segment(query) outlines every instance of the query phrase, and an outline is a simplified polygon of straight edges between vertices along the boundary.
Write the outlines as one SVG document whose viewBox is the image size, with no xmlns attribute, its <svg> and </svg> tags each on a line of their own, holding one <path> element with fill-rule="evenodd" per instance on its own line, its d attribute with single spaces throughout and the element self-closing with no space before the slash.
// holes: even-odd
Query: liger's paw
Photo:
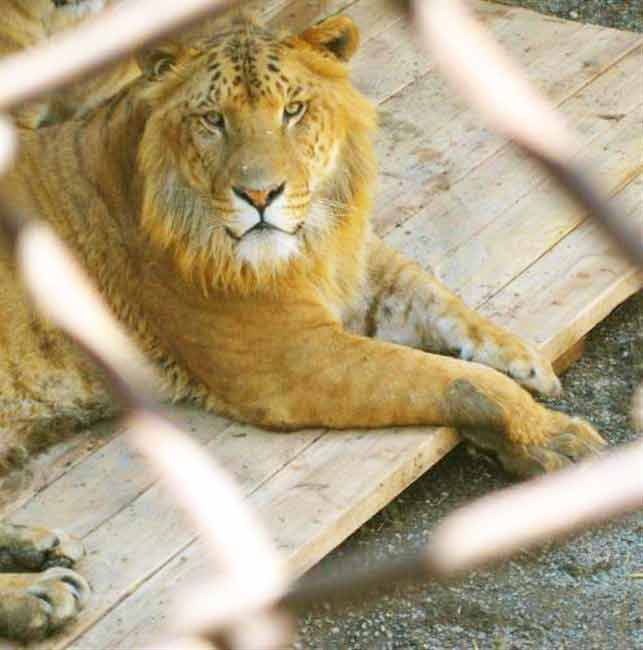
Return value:
<svg viewBox="0 0 643 650">
<path fill-rule="evenodd" d="M 552 428 L 547 433 L 542 442 L 537 444 L 522 444 L 508 443 L 498 450 L 498 457 L 502 464 L 510 473 L 523 477 L 529 477 L 557 470 L 581 459 L 599 454 L 607 446 L 606 442 L 589 423 L 579 418 L 571 418 L 561 413 L 551 412 Z"/>
<path fill-rule="evenodd" d="M 495 336 L 482 339 L 479 343 L 466 345 L 460 349 L 460 357 L 466 360 L 478 362 L 496 369 L 506 374 L 528 390 L 546 396 L 558 396 L 562 391 L 561 384 L 552 367 L 551 363 L 538 352 L 513 335 L 503 333 L 503 336 Z"/>
<path fill-rule="evenodd" d="M 445 417 L 459 429 L 465 439 L 480 449 L 496 457 L 510 473 L 523 477 L 528 477 L 556 470 L 585 457 L 599 454 L 607 444 L 590 424 L 581 419 L 570 417 L 563 413 L 549 410 L 538 404 L 521 390 L 500 376 L 496 376 L 485 391 L 467 379 L 458 379 L 452 382 L 446 394 L 445 405 Z"/>
<path fill-rule="evenodd" d="M 83 577 L 68 569 L 54 568 L 39 574 L 0 574 L 0 636 L 26 642 L 45 638 L 74 620 L 86 605 L 90 592 L 89 586 Z"/>
<path fill-rule="evenodd" d="M 82 543 L 61 531 L 42 528 L 14 525 L 6 525 L 3 529 L 5 535 L 0 552 L 0 568 L 5 571 L 37 571 L 47 569 L 51 567 L 70 567 L 84 555 L 84 549 Z"/>
</svg>

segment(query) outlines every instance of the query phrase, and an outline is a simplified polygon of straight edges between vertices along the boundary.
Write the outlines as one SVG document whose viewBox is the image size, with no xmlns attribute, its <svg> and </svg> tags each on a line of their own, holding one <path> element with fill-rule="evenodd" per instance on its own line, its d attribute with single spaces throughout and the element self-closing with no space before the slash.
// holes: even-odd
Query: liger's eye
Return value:
<svg viewBox="0 0 643 650">
<path fill-rule="evenodd" d="M 224 128 L 225 124 L 225 120 L 223 114 L 218 111 L 211 111 L 201 116 L 201 121 L 207 128 L 212 129 L 220 129 Z"/>
<path fill-rule="evenodd" d="M 299 116 L 304 112 L 305 108 L 305 104 L 302 102 L 291 102 L 285 106 L 284 111 L 284 120 L 287 121 L 291 120 Z"/>
</svg>

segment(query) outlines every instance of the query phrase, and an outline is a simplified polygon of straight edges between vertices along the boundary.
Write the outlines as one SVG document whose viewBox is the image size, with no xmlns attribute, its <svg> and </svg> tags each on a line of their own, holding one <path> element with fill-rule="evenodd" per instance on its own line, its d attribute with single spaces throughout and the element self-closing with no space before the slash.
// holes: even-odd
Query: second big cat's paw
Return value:
<svg viewBox="0 0 643 650">
<path fill-rule="evenodd" d="M 0 574 L 0 635 L 23 642 L 28 642 L 42 639 L 54 633 L 75 619 L 85 606 L 89 597 L 90 589 L 83 577 L 73 571 L 62 568 L 54 568 L 39 574 Z"/>
<path fill-rule="evenodd" d="M 4 571 L 38 571 L 53 567 L 70 567 L 83 556 L 84 552 L 82 543 L 61 531 L 35 527 L 4 524 L 2 546 L 0 550 L 0 569 Z"/>
</svg>

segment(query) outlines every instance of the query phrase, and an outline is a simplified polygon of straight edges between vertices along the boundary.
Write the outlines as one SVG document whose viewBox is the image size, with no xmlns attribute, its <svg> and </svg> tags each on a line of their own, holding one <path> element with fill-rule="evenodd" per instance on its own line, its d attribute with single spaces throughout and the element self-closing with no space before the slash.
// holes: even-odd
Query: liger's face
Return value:
<svg viewBox="0 0 643 650">
<path fill-rule="evenodd" d="M 332 83 L 309 70 L 289 44 L 273 37 L 259 27 L 247 27 L 209 40 L 205 51 L 177 72 L 187 78 L 181 89 L 181 99 L 173 103 L 167 122 L 172 125 L 171 142 L 178 143 L 177 159 L 181 160 L 181 174 L 187 183 L 209 201 L 212 207 L 210 229 L 225 237 L 240 262 L 256 266 L 272 261 L 278 263 L 291 258 L 299 252 L 302 239 L 328 227 L 332 218 L 329 199 L 323 195 L 324 184 L 334 173 L 344 134 L 340 121 L 333 119 Z"/>
</svg>

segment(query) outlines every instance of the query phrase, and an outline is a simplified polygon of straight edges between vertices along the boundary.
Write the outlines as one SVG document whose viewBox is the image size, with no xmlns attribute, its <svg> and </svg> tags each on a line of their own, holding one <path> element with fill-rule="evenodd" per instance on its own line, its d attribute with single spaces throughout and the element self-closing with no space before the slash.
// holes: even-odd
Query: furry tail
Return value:
<svg viewBox="0 0 643 650">
<path fill-rule="evenodd" d="M 62 440 L 71 432 L 78 429 L 80 423 L 76 422 L 67 417 L 58 417 L 54 418 L 40 418 L 26 422 L 22 422 L 8 426 L 0 424 L 0 477 L 25 466 L 29 458 L 52 444 Z"/>
<path fill-rule="evenodd" d="M 105 404 L 82 412 L 75 410 L 73 414 L 57 414 L 51 417 L 39 417 L 24 421 L 7 423 L 0 420 L 0 509 L 11 500 L 11 496 L 31 481 L 31 473 L 29 469 L 30 460 L 52 445 L 63 441 L 80 430 L 100 420 L 117 415 L 117 408 L 112 404 Z"/>
</svg>

